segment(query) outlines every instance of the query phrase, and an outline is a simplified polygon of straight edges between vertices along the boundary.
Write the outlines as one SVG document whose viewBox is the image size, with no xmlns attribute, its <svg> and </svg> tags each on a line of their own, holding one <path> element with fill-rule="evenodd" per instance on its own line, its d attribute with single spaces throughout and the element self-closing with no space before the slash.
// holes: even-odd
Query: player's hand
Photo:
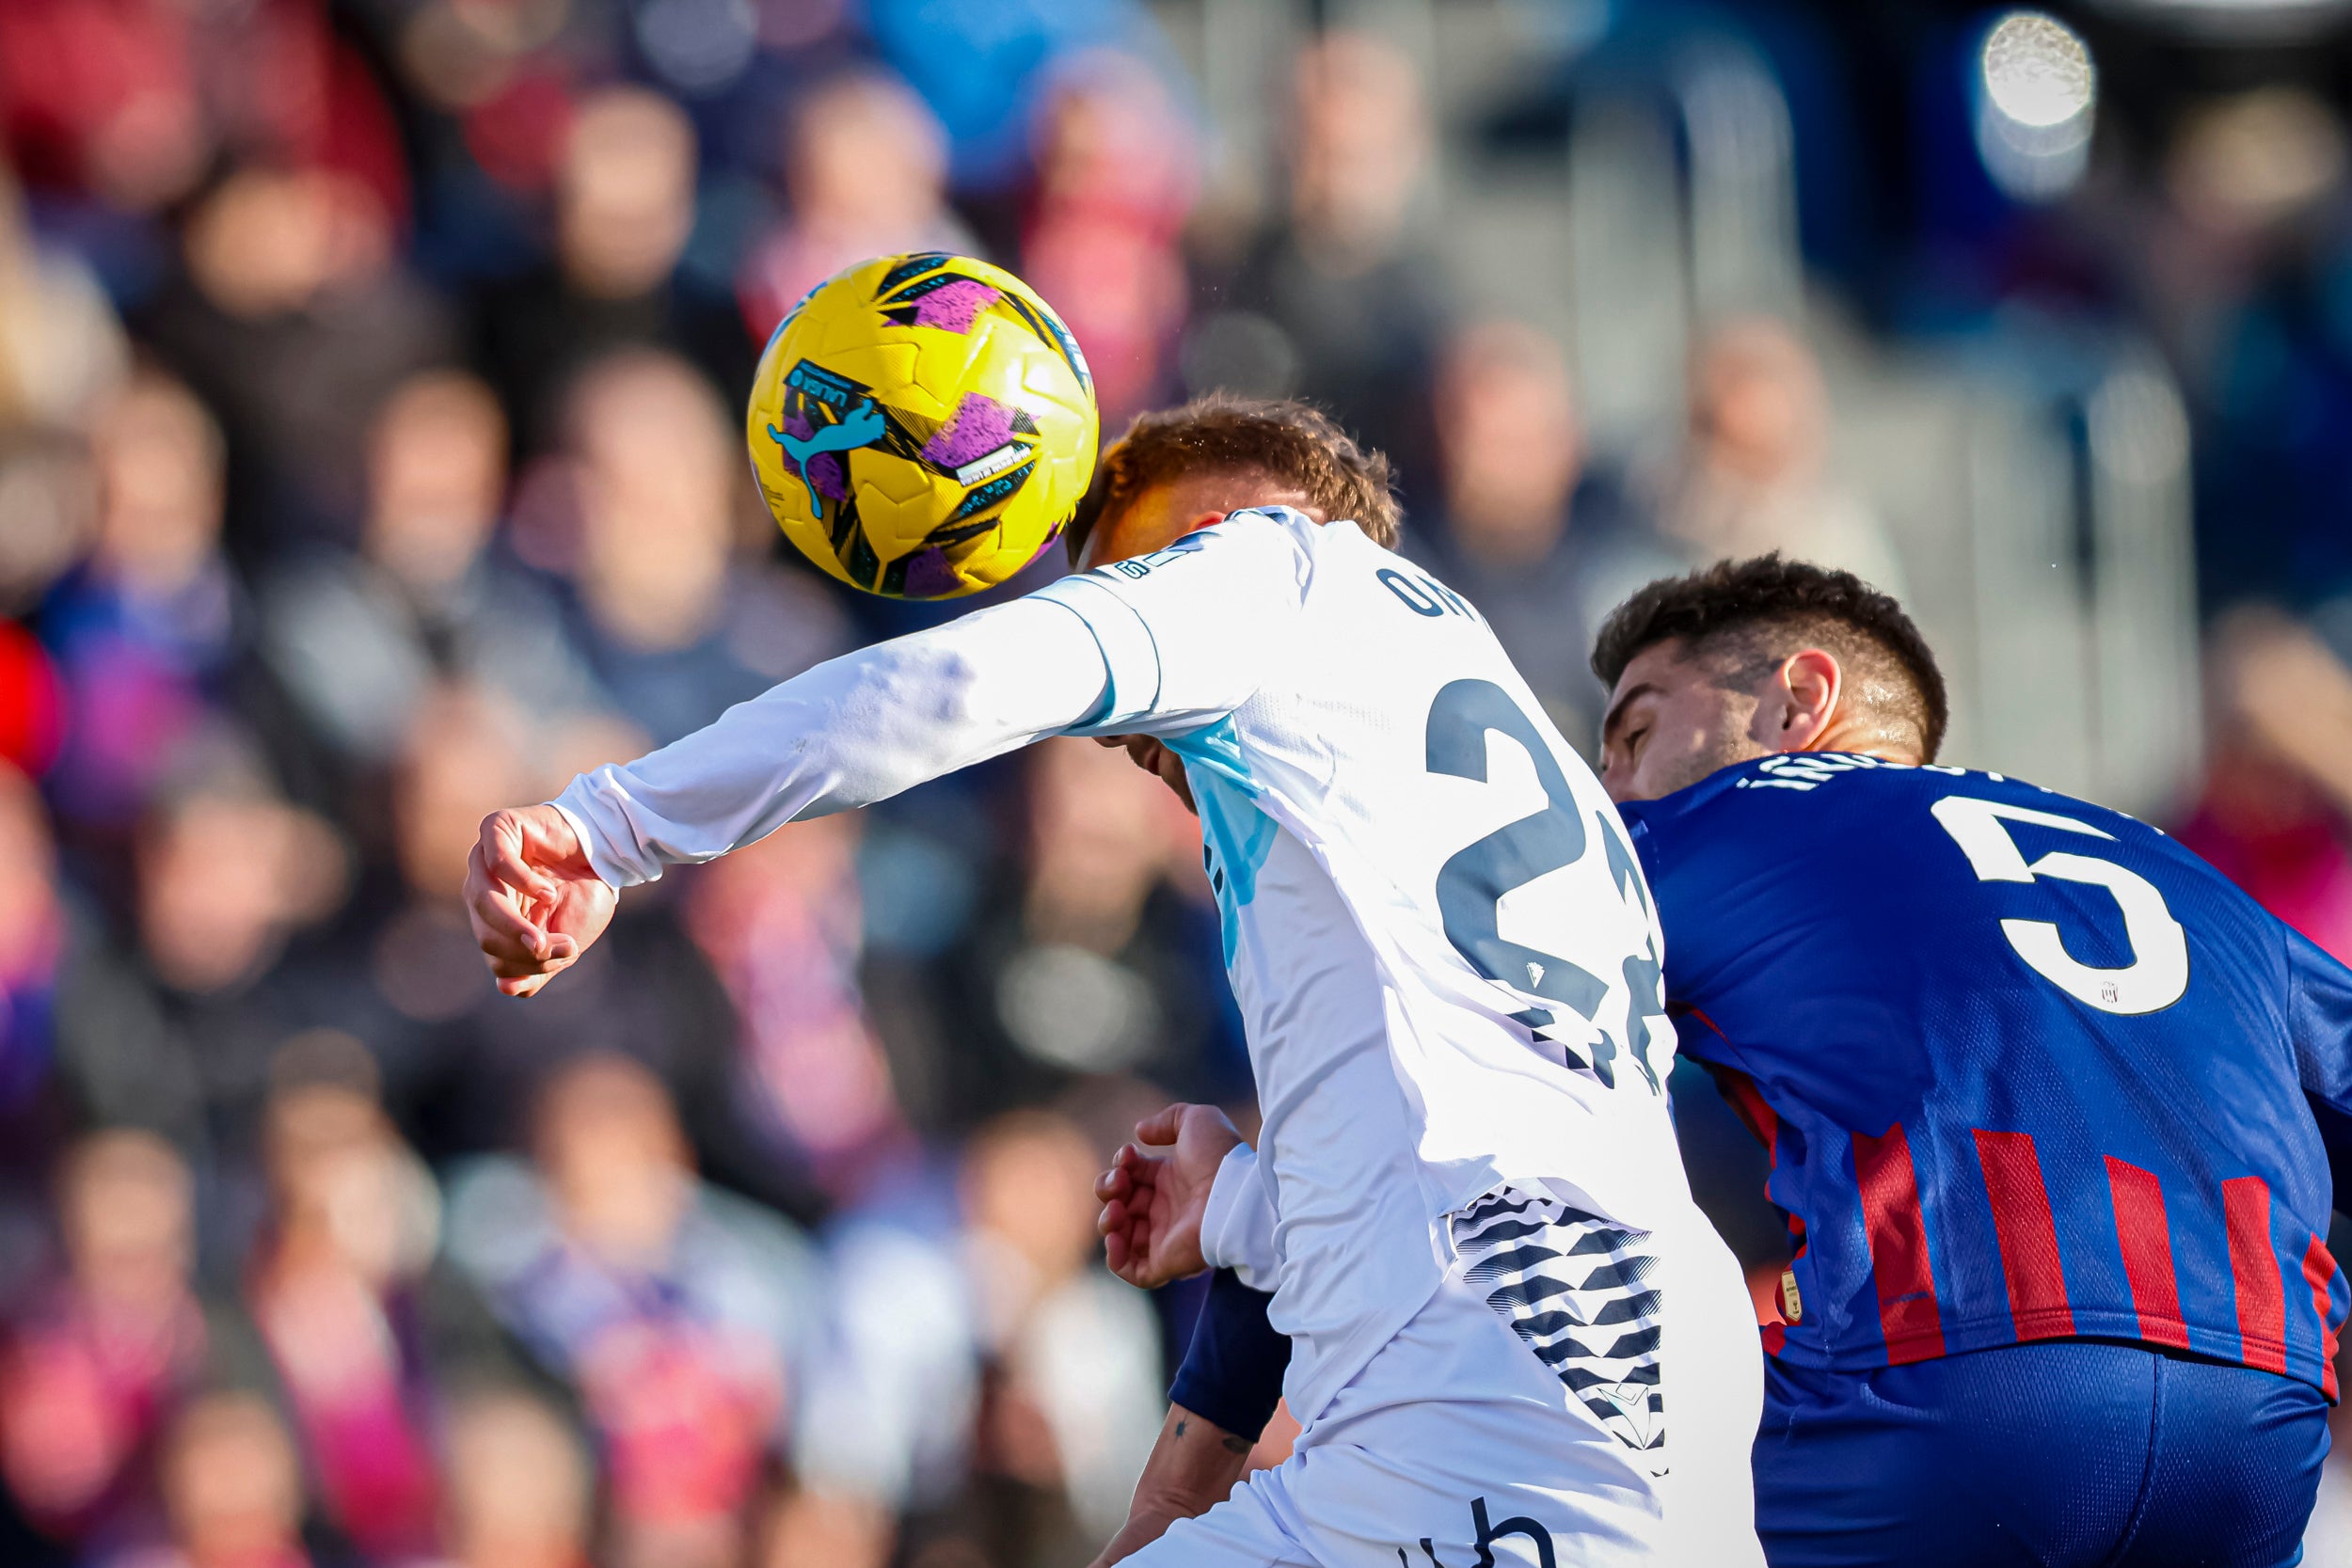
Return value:
<svg viewBox="0 0 2352 1568">
<path fill-rule="evenodd" d="M 1216 1107 L 1178 1103 L 1136 1124 L 1136 1141 L 1120 1148 L 1111 1169 L 1099 1178 L 1095 1194 L 1105 1202 L 1096 1225 L 1104 1240 L 1108 1265 L 1122 1280 L 1148 1290 L 1206 1270 L 1200 1235 L 1211 1187 L 1224 1157 L 1243 1140 L 1232 1122 Z"/>
<path fill-rule="evenodd" d="M 1143 736 L 1096 736 L 1096 744 L 1105 747 L 1124 749 L 1136 766 L 1159 778 L 1194 815 L 1198 816 L 1198 807 L 1181 757 L 1155 738 Z"/>
<path fill-rule="evenodd" d="M 464 896 L 474 934 L 503 993 L 519 998 L 533 995 L 555 974 L 571 965 L 600 935 L 612 917 L 617 893 L 598 876 L 567 819 L 551 804 L 497 811 L 484 819 L 478 842 L 470 853 Z"/>
</svg>

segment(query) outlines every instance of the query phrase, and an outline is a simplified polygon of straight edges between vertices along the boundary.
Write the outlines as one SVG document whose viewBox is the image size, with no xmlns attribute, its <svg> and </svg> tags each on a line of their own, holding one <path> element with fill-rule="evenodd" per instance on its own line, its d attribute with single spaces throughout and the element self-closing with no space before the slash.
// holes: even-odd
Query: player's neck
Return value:
<svg viewBox="0 0 2352 1568">
<path fill-rule="evenodd" d="M 1915 745 L 1900 737 L 1888 736 L 1878 724 L 1850 721 L 1841 715 L 1835 718 L 1804 744 L 1787 748 L 1789 752 L 1830 752 L 1871 756 L 1885 761 L 1915 767 L 1924 760 Z"/>
</svg>

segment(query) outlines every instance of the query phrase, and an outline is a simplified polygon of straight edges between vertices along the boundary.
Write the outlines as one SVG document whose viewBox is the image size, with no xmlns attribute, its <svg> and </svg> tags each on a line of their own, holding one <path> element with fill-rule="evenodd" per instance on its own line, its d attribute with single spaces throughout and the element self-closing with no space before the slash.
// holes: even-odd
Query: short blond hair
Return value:
<svg viewBox="0 0 2352 1568">
<path fill-rule="evenodd" d="M 1170 409 L 1138 415 L 1122 436 L 1103 454 L 1095 481 L 1065 532 L 1070 560 L 1076 563 L 1101 517 L 1123 510 L 1154 487 L 1200 472 L 1231 471 L 1256 474 L 1304 496 L 1325 521 L 1351 520 L 1376 543 L 1392 550 L 1398 543 L 1401 516 L 1387 456 L 1362 446 L 1319 408 L 1293 400 L 1261 400 L 1215 392 Z"/>
</svg>

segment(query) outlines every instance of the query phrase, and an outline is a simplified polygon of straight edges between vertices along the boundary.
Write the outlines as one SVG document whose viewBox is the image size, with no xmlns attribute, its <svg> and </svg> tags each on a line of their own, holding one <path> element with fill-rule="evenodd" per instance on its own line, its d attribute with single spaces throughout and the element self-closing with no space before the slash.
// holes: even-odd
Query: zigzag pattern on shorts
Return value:
<svg viewBox="0 0 2352 1568">
<path fill-rule="evenodd" d="M 1470 1264 L 1465 1277 L 1612 1434 L 1640 1453 L 1654 1474 L 1666 1474 L 1664 1402 L 1661 1384 L 1662 1294 L 1649 1233 L 1615 1225 L 1537 1192 L 1505 1186 L 1449 1216 L 1455 1251 Z"/>
</svg>

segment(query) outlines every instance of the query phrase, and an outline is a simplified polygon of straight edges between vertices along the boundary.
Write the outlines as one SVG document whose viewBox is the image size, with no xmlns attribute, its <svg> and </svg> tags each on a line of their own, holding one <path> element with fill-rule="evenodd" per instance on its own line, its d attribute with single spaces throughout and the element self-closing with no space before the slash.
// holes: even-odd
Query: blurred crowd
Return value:
<svg viewBox="0 0 2352 1568">
<path fill-rule="evenodd" d="M 824 657 L 955 611 L 850 596 L 787 553 L 750 485 L 738 422 L 757 350 L 791 301 L 849 261 L 920 247 L 977 251 L 1017 267 L 1064 313 L 1095 367 L 1108 432 L 1139 409 L 1217 386 L 1312 397 L 1399 460 L 1414 553 L 1482 608 L 1566 734 L 1588 744 L 1602 697 L 1584 662 L 1599 617 L 1640 581 L 1719 555 L 1784 547 L 1902 587 L 1903 560 L 1868 501 L 1834 471 L 1826 381 L 1801 325 L 1763 315 L 1711 321 L 1691 353 L 1684 422 L 1624 463 L 1592 450 L 1563 344 L 1530 320 L 1465 308 L 1416 201 L 1446 142 L 1415 55 L 1367 32 L 1323 31 L 1284 66 L 1269 198 L 1239 217 L 1204 196 L 1216 138 L 1149 13 L 1123 0 L 985 7 L 901 0 L 13 0 L 0 8 L 0 1560 L 135 1568 L 1055 1568 L 1084 1563 L 1122 1515 L 1197 1300 L 1120 1287 L 1096 1254 L 1090 1179 L 1132 1119 L 1175 1095 L 1248 1109 L 1249 1077 L 1190 817 L 1115 753 L 1058 741 L 852 816 L 824 819 L 633 895 L 593 958 L 528 1006 L 493 991 L 453 898 L 480 816 L 663 741 Z M 2306 587 L 2349 561 L 2341 491 L 2284 573 L 2250 567 L 2212 631 L 2213 764 L 2182 833 L 2294 923 L 2352 958 L 2352 682 Z M 2281 485 L 2352 449 L 2303 442 L 2265 470 Z M 2288 350 L 2351 320 L 2292 297 Z M 2343 387 L 2348 338 L 2312 379 Z"/>
</svg>

